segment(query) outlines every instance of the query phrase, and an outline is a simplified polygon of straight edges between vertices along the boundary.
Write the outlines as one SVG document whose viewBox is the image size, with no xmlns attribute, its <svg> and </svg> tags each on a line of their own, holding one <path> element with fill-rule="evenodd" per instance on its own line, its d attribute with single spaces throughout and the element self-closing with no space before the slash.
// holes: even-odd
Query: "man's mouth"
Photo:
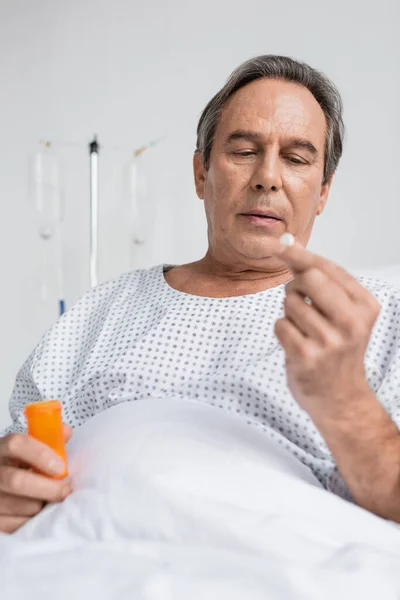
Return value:
<svg viewBox="0 0 400 600">
<path fill-rule="evenodd" d="M 242 216 L 253 217 L 255 217 L 263 219 L 269 219 L 279 221 L 283 220 L 274 212 L 272 211 L 267 211 L 259 210 L 261 211 L 256 210 L 258 211 L 252 211 L 244 213 L 241 213 Z"/>
<path fill-rule="evenodd" d="M 257 217 L 265 219 L 271 219 L 279 221 L 280 219 L 277 218 L 269 215 L 265 215 L 257 213 L 244 213 L 244 216 L 250 216 L 248 217 L 254 216 L 252 217 Z"/>
<path fill-rule="evenodd" d="M 280 232 L 282 232 L 282 227 L 283 221 L 277 213 L 271 210 L 257 209 L 244 213 L 240 213 L 239 216 L 245 221 L 241 221 L 254 230 L 255 231 L 261 231 L 264 233 L 268 233 L 276 236 Z"/>
</svg>

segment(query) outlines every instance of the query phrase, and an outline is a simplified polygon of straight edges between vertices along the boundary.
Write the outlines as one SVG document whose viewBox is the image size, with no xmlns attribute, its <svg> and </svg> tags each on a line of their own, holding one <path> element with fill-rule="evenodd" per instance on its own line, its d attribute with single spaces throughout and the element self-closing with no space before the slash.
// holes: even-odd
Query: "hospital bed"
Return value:
<svg viewBox="0 0 400 600">
<path fill-rule="evenodd" d="M 76 430 L 69 447 L 69 465 L 75 491 L 64 503 L 51 505 L 12 536 L 0 535 L 0 597 L 6 600 L 35 600 L 83 598 L 130 600 L 267 600 L 400 599 L 400 526 L 383 520 L 324 490 L 308 469 L 260 431 L 206 404 L 153 398 L 142 402 L 126 402 L 101 413 Z M 363 272 L 400 288 L 400 266 Z"/>
</svg>

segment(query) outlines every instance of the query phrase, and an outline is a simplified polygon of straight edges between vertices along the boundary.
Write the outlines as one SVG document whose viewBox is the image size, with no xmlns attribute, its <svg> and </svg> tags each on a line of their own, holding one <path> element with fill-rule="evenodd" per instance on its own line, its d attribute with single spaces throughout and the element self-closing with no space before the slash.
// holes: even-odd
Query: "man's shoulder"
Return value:
<svg viewBox="0 0 400 600">
<path fill-rule="evenodd" d="M 88 327 L 100 330 L 105 320 L 115 313 L 118 307 L 136 303 L 142 294 L 152 296 L 159 281 L 159 274 L 162 269 L 162 265 L 144 269 L 139 269 L 123 273 L 117 277 L 100 284 L 89 290 L 63 315 L 43 337 L 39 346 L 46 344 L 52 339 L 58 339 L 61 335 L 65 336 L 79 325 L 81 329 L 81 336 L 85 337 L 89 330 Z"/>
<path fill-rule="evenodd" d="M 132 286 L 135 286 L 140 283 L 144 283 L 156 279 L 163 267 L 163 265 L 157 265 L 147 268 L 142 268 L 128 271 L 108 280 L 92 289 L 91 291 L 107 291 L 119 288 L 128 288 Z"/>
<path fill-rule="evenodd" d="M 367 275 L 357 276 L 357 280 L 369 291 L 377 298 L 381 305 L 389 305 L 393 307 L 393 309 L 400 308 L 400 287 L 390 282 L 372 277 Z"/>
<path fill-rule="evenodd" d="M 134 270 L 124 273 L 89 290 L 44 334 L 29 359 L 29 366 L 37 364 L 40 359 L 55 352 L 59 346 L 69 344 L 71 348 L 89 348 L 94 340 L 98 339 L 106 325 L 113 329 L 124 314 L 124 310 L 130 307 L 134 310 L 142 295 L 152 296 L 159 279 L 159 274 L 162 269 L 161 265 L 145 269 Z M 146 304 L 144 298 L 141 305 Z"/>
<path fill-rule="evenodd" d="M 362 276 L 357 278 L 361 284 L 376 297 L 380 305 L 380 312 L 374 328 L 373 335 L 381 335 L 384 331 L 384 336 L 388 342 L 394 341 L 394 337 L 398 344 L 400 340 L 400 289 L 394 285 L 385 281 L 366 276 Z"/>
<path fill-rule="evenodd" d="M 125 272 L 114 278 L 106 281 L 87 291 L 75 305 L 71 309 L 69 312 L 72 312 L 83 305 L 100 303 L 109 301 L 125 295 L 133 296 L 140 291 L 144 291 L 147 287 L 155 284 L 158 280 L 162 265 L 158 265 L 148 268 L 138 269 Z"/>
<path fill-rule="evenodd" d="M 357 277 L 358 281 L 376 297 L 380 305 L 380 312 L 378 318 L 373 327 L 365 358 L 366 372 L 371 389 L 376 393 L 380 390 L 384 380 L 393 371 L 398 371 L 400 358 L 400 289 L 385 281 L 364 275 Z M 388 406 L 389 399 L 383 403 Z"/>
<path fill-rule="evenodd" d="M 389 352 L 390 355 L 399 352 L 400 346 L 400 289 L 382 280 L 376 279 L 366 276 L 361 276 L 357 278 L 359 282 L 375 296 L 380 305 L 380 312 L 373 329 L 370 341 L 369 350 L 372 354 L 376 354 L 378 362 L 382 362 L 382 352 Z"/>
</svg>

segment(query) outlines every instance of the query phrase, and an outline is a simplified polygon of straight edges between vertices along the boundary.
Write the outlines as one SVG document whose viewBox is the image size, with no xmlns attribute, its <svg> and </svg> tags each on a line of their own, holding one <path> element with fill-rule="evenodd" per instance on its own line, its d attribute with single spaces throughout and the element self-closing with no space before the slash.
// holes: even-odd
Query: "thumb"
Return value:
<svg viewBox="0 0 400 600">
<path fill-rule="evenodd" d="M 72 435 L 73 430 L 72 429 L 69 425 L 65 424 L 63 424 L 63 426 L 65 442 L 68 442 Z"/>
</svg>

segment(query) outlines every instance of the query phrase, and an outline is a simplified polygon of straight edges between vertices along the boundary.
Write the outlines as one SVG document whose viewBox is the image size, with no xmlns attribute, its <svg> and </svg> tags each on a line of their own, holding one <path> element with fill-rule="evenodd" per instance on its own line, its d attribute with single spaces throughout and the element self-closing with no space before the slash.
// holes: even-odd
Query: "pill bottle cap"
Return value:
<svg viewBox="0 0 400 600">
<path fill-rule="evenodd" d="M 57 400 L 49 400 L 47 401 L 41 401 L 28 404 L 25 408 L 24 412 L 26 417 L 29 419 L 38 415 L 48 414 L 49 415 L 54 412 L 61 412 L 61 403 Z"/>
</svg>

